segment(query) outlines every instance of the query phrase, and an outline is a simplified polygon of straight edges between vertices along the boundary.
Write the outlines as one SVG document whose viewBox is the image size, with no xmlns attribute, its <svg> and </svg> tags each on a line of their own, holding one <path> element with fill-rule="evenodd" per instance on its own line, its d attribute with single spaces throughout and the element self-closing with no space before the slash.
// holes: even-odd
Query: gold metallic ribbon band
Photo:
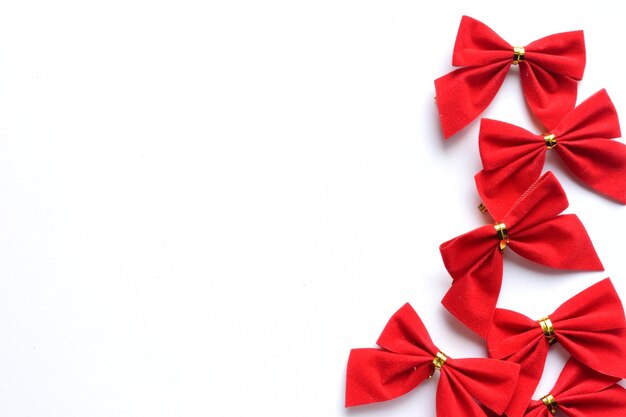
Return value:
<svg viewBox="0 0 626 417">
<path fill-rule="evenodd" d="M 514 65 L 518 65 L 520 61 L 524 60 L 525 53 L 525 49 L 522 45 L 521 47 L 514 47 L 514 54 L 513 63 Z"/>
<path fill-rule="evenodd" d="M 501 222 L 494 224 L 494 227 L 498 236 L 500 240 L 500 251 L 504 251 L 508 242 L 509 242 L 508 230 L 505 224 Z"/>
<path fill-rule="evenodd" d="M 436 355 L 433 360 L 433 364 L 436 370 L 440 370 L 442 366 L 443 366 L 447 359 L 447 357 L 443 352 L 439 351 Z"/>
<path fill-rule="evenodd" d="M 555 398 L 550 394 L 549 394 L 545 396 L 541 398 L 541 399 L 548 409 L 552 415 L 555 415 L 557 411 L 557 404 Z"/>
<path fill-rule="evenodd" d="M 481 202 L 478 206 L 479 211 L 483 214 L 489 213 L 488 212 L 488 210 L 486 206 Z"/>
<path fill-rule="evenodd" d="M 544 137 L 544 139 L 546 143 L 546 147 L 549 149 L 553 149 L 557 144 L 556 138 L 554 134 L 545 134 Z"/>
<path fill-rule="evenodd" d="M 555 330 L 553 325 L 549 317 L 545 315 L 539 322 L 544 335 L 550 344 L 552 344 L 556 343 L 556 339 Z"/>
</svg>

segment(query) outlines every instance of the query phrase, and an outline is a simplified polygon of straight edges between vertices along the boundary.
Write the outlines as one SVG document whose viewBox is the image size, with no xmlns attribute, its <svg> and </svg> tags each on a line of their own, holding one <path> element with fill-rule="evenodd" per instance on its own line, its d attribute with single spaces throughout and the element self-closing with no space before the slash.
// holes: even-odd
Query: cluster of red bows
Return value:
<svg viewBox="0 0 626 417">
<path fill-rule="evenodd" d="M 408 392 L 430 378 L 436 370 L 441 371 L 436 396 L 437 417 L 480 416 L 550 416 L 560 407 L 568 416 L 621 417 L 626 409 L 626 390 L 616 383 L 626 375 L 626 323 L 621 303 L 608 278 L 575 296 L 549 316 L 538 322 L 508 310 L 499 310 L 488 340 L 490 358 L 452 359 L 433 344 L 423 323 L 410 305 L 406 304 L 392 316 L 378 340 L 379 349 L 370 348 L 352 349 L 348 360 L 346 384 L 346 407 L 355 406 L 394 399 Z M 530 401 L 541 375 L 548 347 L 556 341 L 560 342 L 572 355 L 553 390 L 540 401 Z"/>
<path fill-rule="evenodd" d="M 614 139 L 621 135 L 617 112 L 605 90 L 601 90 L 576 107 L 577 83 L 583 76 L 586 54 L 582 30 L 544 37 L 523 47 L 513 47 L 479 21 L 464 15 L 457 35 L 452 65 L 462 67 L 434 81 L 443 137 L 448 138 L 478 117 L 494 98 L 512 64 L 519 66 L 522 89 L 528 106 L 546 129 L 541 135 L 500 121 L 483 119 L 480 126 L 479 145 L 483 169 L 475 178 L 483 212 L 491 218 L 487 224 L 443 243 L 440 248 L 443 263 L 454 281 L 441 302 L 451 314 L 486 340 L 490 359 L 451 359 L 434 345 L 417 313 L 407 304 L 393 315 L 377 342 L 379 349 L 352 349 L 348 362 L 346 386 L 346 407 L 393 399 L 410 391 L 440 370 L 437 392 L 437 416 L 484 416 L 533 417 L 554 415 L 560 409 L 566 416 L 626 416 L 626 390 L 617 384 L 626 374 L 626 321 L 620 298 L 608 278 L 574 296 L 551 314 L 536 321 L 514 311 L 496 308 L 503 276 L 503 258 L 507 248 L 530 261 L 556 269 L 602 271 L 603 267 L 584 227 L 576 215 L 562 213 L 569 205 L 566 194 L 552 172 L 542 173 L 546 153 L 553 150 L 573 174 L 587 187 L 626 205 L 626 146 Z M 549 347 L 558 342 L 571 356 L 552 391 L 538 400 L 530 400 L 542 375 Z"/>
</svg>

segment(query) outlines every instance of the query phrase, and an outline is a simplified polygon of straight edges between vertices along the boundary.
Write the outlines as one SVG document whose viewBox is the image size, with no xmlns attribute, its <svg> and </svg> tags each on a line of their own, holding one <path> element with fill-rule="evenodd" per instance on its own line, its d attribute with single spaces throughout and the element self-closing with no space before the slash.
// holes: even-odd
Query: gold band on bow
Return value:
<svg viewBox="0 0 626 417">
<path fill-rule="evenodd" d="M 553 149 L 557 144 L 556 138 L 554 134 L 545 134 L 544 137 L 544 139 L 546 143 L 546 147 L 549 149 Z"/>
<path fill-rule="evenodd" d="M 504 251 L 508 242 L 509 242 L 508 230 L 505 224 L 501 222 L 494 224 L 494 227 L 498 236 L 500 240 L 500 251 Z"/>
<path fill-rule="evenodd" d="M 442 366 L 443 366 L 447 359 L 447 357 L 443 352 L 439 351 L 436 355 L 433 360 L 433 364 L 435 368 L 435 370 L 440 370 Z"/>
<path fill-rule="evenodd" d="M 552 415 L 555 415 L 557 411 L 557 404 L 555 398 L 550 394 L 549 394 L 545 396 L 541 398 L 541 399 L 548 409 Z"/>
<path fill-rule="evenodd" d="M 525 49 L 522 45 L 521 47 L 514 47 L 514 54 L 513 63 L 514 65 L 518 65 L 520 61 L 524 60 L 525 53 Z"/>
<path fill-rule="evenodd" d="M 481 202 L 478 206 L 479 211 L 483 214 L 487 214 L 488 212 L 488 210 L 486 206 Z"/>
<path fill-rule="evenodd" d="M 539 322 L 539 323 L 544 334 L 549 343 L 550 344 L 554 344 L 556 341 L 555 329 L 549 317 L 545 315 Z"/>
</svg>

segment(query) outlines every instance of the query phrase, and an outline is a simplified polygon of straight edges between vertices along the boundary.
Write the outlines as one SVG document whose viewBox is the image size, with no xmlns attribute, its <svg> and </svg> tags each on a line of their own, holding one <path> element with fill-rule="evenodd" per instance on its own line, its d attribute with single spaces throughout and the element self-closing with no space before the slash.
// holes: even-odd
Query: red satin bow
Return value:
<svg viewBox="0 0 626 417">
<path fill-rule="evenodd" d="M 508 310 L 496 309 L 492 326 L 488 334 L 487 341 L 490 357 L 515 362 L 521 365 L 520 378 L 516 392 L 506 411 L 508 417 L 522 416 L 542 375 L 549 347 L 553 343 L 558 342 L 575 358 L 588 367 L 603 374 L 619 378 L 626 378 L 626 322 L 621 302 L 609 278 L 607 278 L 583 291 L 566 302 L 553 313 L 538 321 L 533 320 L 521 314 Z"/>
<path fill-rule="evenodd" d="M 475 417 L 486 416 L 485 408 L 501 415 L 510 401 L 518 380 L 519 365 L 511 362 L 483 358 L 467 359 L 453 359 L 445 356 L 433 343 L 423 323 L 411 306 L 407 303 L 395 313 L 386 326 L 377 342 L 383 349 L 352 349 L 348 362 L 346 384 L 346 407 L 354 406 L 394 399 L 410 391 L 432 376 L 436 368 L 440 368 L 441 374 L 437 389 L 436 401 L 437 417 L 446 417 L 471 416 Z"/>
<path fill-rule="evenodd" d="M 483 226 L 442 244 L 440 249 L 444 264 L 453 279 L 452 285 L 441 302 L 450 313 L 471 329 L 483 337 L 487 335 L 492 320 L 501 286 L 503 267 L 503 247 L 507 247 L 526 259 L 553 268 L 571 270 L 604 270 L 584 227 L 575 214 L 558 215 L 568 207 L 568 200 L 560 184 L 551 172 L 547 172 L 530 187 L 505 215 L 497 219 L 496 223 Z"/>
<path fill-rule="evenodd" d="M 448 138 L 474 120 L 491 102 L 500 88 L 512 63 L 518 61 L 523 93 L 531 110 L 548 129 L 553 128 L 576 104 L 577 82 L 582 79 L 586 61 L 583 31 L 576 31 L 557 34 L 542 38 L 525 46 L 523 54 L 514 52 L 514 48 L 487 26 L 472 18 L 463 15 L 457 36 L 453 54 L 452 65 L 463 67 L 435 80 L 436 96 L 444 137 Z"/>
<path fill-rule="evenodd" d="M 602 375 L 586 367 L 572 358 L 566 364 L 550 394 L 531 402 L 526 410 L 525 417 L 552 417 L 559 409 L 565 417 L 623 417 L 626 413 L 626 390 L 617 384 L 618 378 Z"/>
<path fill-rule="evenodd" d="M 591 188 L 626 205 L 626 145 L 612 139 L 621 135 L 617 113 L 606 91 L 601 90 L 582 103 L 572 111 L 550 132 L 538 135 L 508 123 L 482 118 L 479 139 L 480 153 L 484 169 L 476 175 L 476 184 L 491 210 L 510 206 L 533 181 L 540 176 L 550 146 L 574 174 Z"/>
</svg>

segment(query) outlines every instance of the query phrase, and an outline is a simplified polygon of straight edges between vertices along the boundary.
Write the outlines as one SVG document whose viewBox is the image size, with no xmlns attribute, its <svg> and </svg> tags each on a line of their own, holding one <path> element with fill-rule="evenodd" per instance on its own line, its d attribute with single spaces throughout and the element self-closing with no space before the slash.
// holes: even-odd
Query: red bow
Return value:
<svg viewBox="0 0 626 417">
<path fill-rule="evenodd" d="M 614 106 L 605 90 L 601 90 L 582 103 L 571 112 L 550 132 L 540 135 L 536 135 L 526 130 L 507 123 L 482 118 L 479 138 L 480 152 L 484 170 L 476 175 L 476 183 L 490 209 L 510 206 L 534 180 L 540 176 L 546 157 L 546 151 L 552 149 L 578 178 L 595 190 L 626 204 L 626 145 L 610 139 L 621 136 L 618 117 Z"/>
<path fill-rule="evenodd" d="M 552 417 L 559 409 L 565 417 L 623 417 L 626 413 L 626 390 L 617 384 L 618 378 L 602 375 L 586 367 L 572 358 L 566 364 L 551 392 L 539 400 L 535 400 L 530 403 L 524 415 L 526 417 Z"/>
<path fill-rule="evenodd" d="M 392 316 L 376 343 L 384 349 L 352 349 L 348 362 L 346 384 L 346 407 L 354 406 L 394 399 L 410 391 L 432 376 L 436 368 L 440 370 L 440 378 L 437 389 L 437 417 L 456 417 L 463 415 L 478 417 L 488 415 L 481 405 L 499 415 L 503 413 L 511 398 L 517 383 L 520 365 L 509 362 L 485 358 L 465 359 L 452 359 L 443 354 L 433 343 L 423 323 L 411 306 L 407 303 Z"/>
<path fill-rule="evenodd" d="M 626 377 L 626 322 L 621 301 L 608 277 L 567 301 L 552 314 L 536 321 L 510 310 L 496 309 L 492 326 L 488 334 L 487 341 L 490 357 L 515 362 L 521 365 L 520 378 L 516 393 L 506 411 L 508 417 L 522 416 L 542 375 L 549 346 L 557 341 L 575 358 L 588 367 L 603 374 L 619 378 Z"/>
<path fill-rule="evenodd" d="M 527 102 L 531 110 L 547 128 L 553 128 L 576 104 L 577 82 L 583 78 L 586 59 L 583 31 L 578 31 L 556 34 L 537 40 L 523 47 L 513 47 L 483 23 L 463 15 L 457 36 L 453 54 L 452 65 L 463 67 L 435 80 L 436 96 L 444 137 L 448 138 L 474 120 L 491 102 L 502 85 L 511 64 L 519 64 L 522 89 Z"/>
<path fill-rule="evenodd" d="M 506 246 L 524 258 L 543 265 L 559 269 L 574 270 L 604 270 L 584 227 L 577 216 L 573 214 L 558 215 L 568 207 L 568 201 L 562 187 L 551 172 L 547 172 L 533 184 L 528 189 L 503 217 L 498 218 L 496 223 L 483 226 L 442 244 L 440 248 L 444 264 L 453 279 L 452 285 L 441 302 L 451 313 L 472 330 L 485 338 L 492 320 L 501 285 L 503 268 L 503 251 Z"/>
</svg>

